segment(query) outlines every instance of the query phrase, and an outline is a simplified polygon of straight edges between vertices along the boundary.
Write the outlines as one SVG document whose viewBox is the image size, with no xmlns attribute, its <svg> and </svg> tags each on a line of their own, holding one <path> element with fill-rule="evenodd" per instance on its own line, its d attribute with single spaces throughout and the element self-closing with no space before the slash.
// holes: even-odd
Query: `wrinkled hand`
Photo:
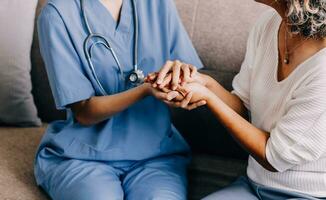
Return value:
<svg viewBox="0 0 326 200">
<path fill-rule="evenodd" d="M 167 61 L 166 63 L 158 73 L 152 74 L 149 77 L 152 82 L 153 86 L 153 87 L 157 87 L 161 89 L 168 86 L 173 90 L 176 90 L 177 86 L 181 84 L 181 85 L 193 81 L 193 77 L 197 74 L 197 68 L 189 64 L 183 63 L 179 61 Z"/>
<path fill-rule="evenodd" d="M 181 107 L 190 110 L 195 109 L 206 104 L 206 101 L 198 97 L 198 91 L 206 89 L 206 83 L 205 76 L 201 74 L 197 71 L 196 67 L 183 63 L 179 61 L 168 61 L 159 72 L 156 72 L 148 75 L 145 80 L 146 83 L 151 83 L 152 87 L 151 91 L 152 95 L 168 104 L 169 105 L 175 107 Z M 189 84 L 191 83 L 198 83 L 196 84 Z"/>
<path fill-rule="evenodd" d="M 211 94 L 211 91 L 204 86 L 198 83 L 194 82 L 195 83 L 190 83 L 183 86 L 178 86 L 177 90 L 175 90 L 181 92 L 179 93 L 188 94 L 180 101 L 164 101 L 169 105 L 175 107 L 179 107 L 190 110 L 197 108 L 206 104 L 210 94 Z"/>
</svg>

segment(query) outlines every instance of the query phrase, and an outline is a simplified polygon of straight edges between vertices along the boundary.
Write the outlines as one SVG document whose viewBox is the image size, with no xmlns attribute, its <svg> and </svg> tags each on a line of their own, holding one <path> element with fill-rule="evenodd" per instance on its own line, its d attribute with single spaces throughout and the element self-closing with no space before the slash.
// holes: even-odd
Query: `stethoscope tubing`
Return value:
<svg viewBox="0 0 326 200">
<path fill-rule="evenodd" d="M 124 74 L 121 63 L 119 60 L 117 55 L 111 45 L 109 41 L 102 35 L 97 33 L 93 33 L 90 27 L 88 19 L 86 13 L 85 4 L 84 0 L 80 0 L 80 2 L 82 13 L 82 17 L 87 30 L 88 34 L 84 42 L 83 48 L 85 56 L 87 60 L 88 65 L 91 71 L 92 75 L 95 80 L 96 84 L 100 87 L 99 88 L 101 95 L 105 96 L 108 94 L 107 93 L 101 83 L 96 73 L 95 68 L 91 59 L 91 52 L 92 48 L 87 45 L 93 40 L 91 39 L 98 38 L 103 41 L 99 42 L 99 43 L 103 44 L 111 53 L 119 69 L 120 74 L 124 79 Z M 138 71 L 138 42 L 139 32 L 138 27 L 139 25 L 138 14 L 135 0 L 132 0 L 133 7 L 134 21 L 134 27 L 135 31 L 134 38 L 134 71 Z"/>
</svg>

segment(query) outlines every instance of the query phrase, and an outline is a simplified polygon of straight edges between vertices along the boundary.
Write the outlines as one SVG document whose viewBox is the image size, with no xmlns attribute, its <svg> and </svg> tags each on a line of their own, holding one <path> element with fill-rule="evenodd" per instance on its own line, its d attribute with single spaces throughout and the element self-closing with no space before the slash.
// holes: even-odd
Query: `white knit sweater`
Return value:
<svg viewBox="0 0 326 200">
<path fill-rule="evenodd" d="M 260 19 L 253 29 L 249 37 L 247 47 L 247 53 L 239 74 L 235 78 L 233 82 L 234 93 L 241 98 L 245 105 L 251 111 L 251 119 L 253 125 L 271 134 L 266 149 L 266 156 L 271 165 L 280 172 L 273 173 L 266 170 L 250 156 L 247 173 L 250 179 L 259 184 L 275 188 L 302 193 L 318 197 L 326 197 L 326 49 L 322 50 L 298 66 L 285 80 L 278 82 L 277 78 L 278 58 L 278 32 L 281 22 L 281 18 L 274 10 L 268 10 Z"/>
</svg>

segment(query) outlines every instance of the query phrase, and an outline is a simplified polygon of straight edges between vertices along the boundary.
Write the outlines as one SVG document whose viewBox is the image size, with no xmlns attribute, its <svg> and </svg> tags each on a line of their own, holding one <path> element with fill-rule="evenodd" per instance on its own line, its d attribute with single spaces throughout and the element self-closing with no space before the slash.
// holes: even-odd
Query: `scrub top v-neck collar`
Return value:
<svg viewBox="0 0 326 200">
<path fill-rule="evenodd" d="M 113 37 L 120 33 L 130 33 L 130 29 L 133 16 L 133 12 L 132 7 L 130 0 L 123 0 L 120 16 L 120 19 L 117 21 L 115 20 L 110 12 L 103 4 L 100 0 L 91 0 L 89 1 L 88 1 L 92 9 L 88 13 L 92 11 L 95 12 L 91 15 L 93 16 L 95 15 L 96 17 L 92 19 L 88 19 L 92 22 L 91 27 L 94 32 L 102 34 L 107 34 Z M 98 25 L 96 26 L 92 26 L 92 24 L 96 24 L 95 23 Z M 96 22 L 94 22 L 94 20 L 99 20 Z"/>
</svg>

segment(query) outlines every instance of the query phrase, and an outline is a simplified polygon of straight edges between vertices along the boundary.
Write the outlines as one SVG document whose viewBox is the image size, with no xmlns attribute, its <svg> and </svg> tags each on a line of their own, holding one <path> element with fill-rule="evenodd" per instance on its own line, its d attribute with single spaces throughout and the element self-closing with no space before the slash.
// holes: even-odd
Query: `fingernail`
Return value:
<svg viewBox="0 0 326 200">
<path fill-rule="evenodd" d="M 170 96 L 169 96 L 166 98 L 170 101 L 176 97 Z"/>
</svg>

